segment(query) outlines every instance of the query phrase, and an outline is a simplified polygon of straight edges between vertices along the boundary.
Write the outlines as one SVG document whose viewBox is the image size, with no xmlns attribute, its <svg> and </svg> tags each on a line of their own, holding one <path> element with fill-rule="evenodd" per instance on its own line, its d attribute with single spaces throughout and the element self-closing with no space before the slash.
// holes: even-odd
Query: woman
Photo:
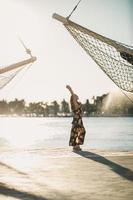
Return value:
<svg viewBox="0 0 133 200">
<path fill-rule="evenodd" d="M 85 133 L 85 129 L 83 125 L 82 118 L 82 114 L 81 103 L 77 100 L 79 99 L 77 95 L 75 94 L 74 93 L 70 86 L 68 85 L 65 87 L 70 91 L 71 95 L 70 101 L 71 107 L 71 109 L 73 113 L 73 117 L 71 133 L 70 137 L 69 146 L 73 146 L 73 150 L 75 151 L 79 151 L 81 150 L 80 145 L 82 145 L 84 142 Z"/>
</svg>

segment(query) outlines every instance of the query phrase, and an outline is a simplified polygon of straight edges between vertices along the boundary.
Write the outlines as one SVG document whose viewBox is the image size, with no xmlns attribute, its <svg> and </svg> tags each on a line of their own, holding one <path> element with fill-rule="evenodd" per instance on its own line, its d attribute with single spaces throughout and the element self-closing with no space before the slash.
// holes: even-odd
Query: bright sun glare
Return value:
<svg viewBox="0 0 133 200">
<path fill-rule="evenodd" d="M 70 84 L 76 91 L 83 102 L 88 98 L 90 98 L 94 95 L 101 95 L 108 92 L 116 88 L 115 84 L 110 80 L 83 50 L 78 45 L 60 23 L 52 19 L 52 14 L 57 11 L 62 12 L 68 12 L 73 5 L 71 1 L 57 1 L 57 5 L 51 1 L 21 1 L 13 0 L 15 1 L 6 0 L 1 2 L 0 12 L 1 32 L 0 43 L 1 45 L 0 50 L 1 56 L 0 61 L 0 65 L 7 65 L 23 59 L 27 58 L 25 51 L 18 40 L 18 35 L 22 38 L 28 47 L 31 48 L 32 52 L 37 58 L 37 60 L 21 80 L 10 84 L 0 93 L 3 98 L 12 99 L 17 98 L 21 99 L 23 98 L 29 101 L 38 101 L 42 100 L 47 101 L 67 99 L 69 98 L 65 86 L 66 84 Z M 83 2 L 80 12 L 82 13 L 73 16 L 81 24 L 86 21 L 86 26 L 95 25 L 92 27 L 102 31 L 107 30 L 106 25 L 109 20 L 111 24 L 110 27 L 114 26 L 113 28 L 109 28 L 110 35 L 116 33 L 122 37 L 129 35 L 128 30 L 128 15 L 120 13 L 124 7 L 126 11 L 125 3 L 119 12 L 119 13 L 114 11 L 114 16 L 108 15 L 109 12 L 104 12 L 107 14 L 107 19 L 96 23 L 95 20 L 98 19 L 98 11 L 94 19 L 93 11 L 87 12 L 85 4 L 89 6 L 87 2 Z M 116 15 L 124 17 L 123 24 L 120 24 L 119 31 L 113 20 L 116 19 Z M 127 23 L 126 33 L 122 36 L 122 32 L 121 27 L 125 26 Z M 92 6 L 95 6 L 96 2 L 91 1 Z M 109 5 L 106 5 L 110 10 L 109 4 L 114 5 L 108 2 Z M 104 17 L 101 11 L 100 17 Z M 11 87 L 13 83 L 16 87 Z M 88 21 L 87 15 L 90 17 Z M 64 10 L 64 4 L 66 7 Z M 101 6 L 100 9 L 104 9 Z"/>
</svg>

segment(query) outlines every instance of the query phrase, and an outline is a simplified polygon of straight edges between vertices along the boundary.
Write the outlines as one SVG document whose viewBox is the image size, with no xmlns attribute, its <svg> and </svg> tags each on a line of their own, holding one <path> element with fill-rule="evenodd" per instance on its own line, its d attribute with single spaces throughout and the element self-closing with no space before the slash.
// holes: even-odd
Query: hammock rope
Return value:
<svg viewBox="0 0 133 200">
<path fill-rule="evenodd" d="M 4 88 L 19 72 L 25 68 L 29 69 L 29 67 L 34 63 L 32 62 L 36 61 L 36 57 L 31 57 L 30 59 L 24 60 L 20 62 L 13 64 L 9 66 L 0 68 L 0 89 Z"/>
<path fill-rule="evenodd" d="M 133 92 L 133 47 L 119 42 L 103 36 L 88 29 L 80 25 L 73 22 L 68 19 L 56 14 L 53 14 L 53 18 L 54 18 L 62 22 L 65 27 L 73 37 L 86 52 L 95 62 L 106 74 L 118 87 L 125 91 L 129 92 Z"/>
<path fill-rule="evenodd" d="M 26 52 L 30 57 L 29 59 L 23 60 L 19 62 L 15 63 L 5 67 L 0 68 L 0 89 L 1 89 L 9 83 L 22 69 L 27 68 L 26 71 L 28 70 L 33 63 L 34 62 L 35 62 L 37 58 L 33 56 L 32 57 L 31 50 L 27 48 L 25 44 L 20 37 L 18 38 L 20 42 L 24 48 Z"/>
<path fill-rule="evenodd" d="M 22 69 L 19 69 L 17 73 L 11 80 L 20 72 L 21 72 L 21 73 L 21 77 L 19 74 L 19 79 L 18 80 L 14 80 L 16 81 L 10 86 L 10 90 L 8 90 L 6 96 L 4 97 L 6 97 L 12 94 L 12 93 L 17 86 L 18 88 L 18 85 L 25 75 L 29 69 L 33 64 L 34 63 L 30 63 L 29 65 L 22 67 Z M 24 71 L 22 72 L 20 71 Z"/>
<path fill-rule="evenodd" d="M 67 18 L 68 20 L 70 18 L 73 13 L 77 8 L 79 4 L 82 0 L 79 0 L 79 1 L 73 9 Z"/>
<path fill-rule="evenodd" d="M 8 72 L 3 75 L 0 75 L 0 89 L 1 89 L 5 86 L 18 74 L 22 69 L 21 68 L 16 70 L 15 71 L 15 72 L 10 73 Z"/>
</svg>

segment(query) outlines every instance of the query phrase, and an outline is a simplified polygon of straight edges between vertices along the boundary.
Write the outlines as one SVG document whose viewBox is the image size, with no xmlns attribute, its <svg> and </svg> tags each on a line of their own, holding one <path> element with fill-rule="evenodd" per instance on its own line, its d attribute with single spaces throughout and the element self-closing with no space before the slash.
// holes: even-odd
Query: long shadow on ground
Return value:
<svg viewBox="0 0 133 200">
<path fill-rule="evenodd" d="M 5 163 L 1 162 L 0 161 L 0 166 L 2 166 L 17 173 L 23 175 L 27 175 L 27 174 L 22 172 L 11 166 Z"/>
<path fill-rule="evenodd" d="M 22 200 L 26 199 L 24 200 L 49 200 L 41 196 L 36 195 L 26 192 L 22 191 L 12 188 L 8 187 L 6 184 L 2 183 L 0 183 L 0 194 L 7 196 L 14 197 Z"/>
<path fill-rule="evenodd" d="M 109 166 L 111 170 L 124 178 L 128 180 L 133 181 L 133 171 L 118 164 L 109 160 L 102 156 L 91 152 L 85 151 L 78 151 L 74 153 L 80 154 L 79 155 L 92 160 L 108 166 L 108 168 Z"/>
</svg>

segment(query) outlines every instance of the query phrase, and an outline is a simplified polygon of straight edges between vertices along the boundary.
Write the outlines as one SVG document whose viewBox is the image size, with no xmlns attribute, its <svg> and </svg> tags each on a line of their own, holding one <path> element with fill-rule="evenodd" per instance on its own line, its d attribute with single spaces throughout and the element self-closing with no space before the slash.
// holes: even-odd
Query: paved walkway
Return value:
<svg viewBox="0 0 133 200">
<path fill-rule="evenodd" d="M 0 200 L 14 200 L 18 199 L 27 200 L 104 200 L 133 200 L 133 152 L 112 152 L 93 150 L 85 150 L 78 154 L 78 153 L 71 152 L 70 148 L 66 149 L 52 149 L 47 149 L 23 150 L 14 150 L 0 152 Z"/>
</svg>

